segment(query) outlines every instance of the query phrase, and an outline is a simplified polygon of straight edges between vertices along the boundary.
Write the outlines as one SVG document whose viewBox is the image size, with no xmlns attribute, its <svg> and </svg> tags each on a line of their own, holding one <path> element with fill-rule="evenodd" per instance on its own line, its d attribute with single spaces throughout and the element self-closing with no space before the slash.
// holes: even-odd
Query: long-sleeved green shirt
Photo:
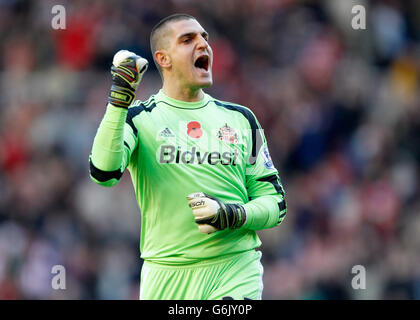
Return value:
<svg viewBox="0 0 420 320">
<path fill-rule="evenodd" d="M 146 101 L 135 101 L 129 110 L 108 105 L 103 119 L 95 137 L 90 158 L 90 172 L 92 180 L 101 185 L 110 186 L 116 185 L 127 167 L 130 173 L 142 218 L 141 226 L 140 250 L 142 259 L 169 264 L 186 264 L 213 257 L 250 250 L 259 247 L 261 243 L 255 230 L 270 228 L 280 224 L 286 215 L 285 193 L 276 170 L 270 157 L 265 136 L 255 116 L 248 108 L 235 104 L 217 100 L 205 93 L 203 100 L 196 102 L 186 102 L 175 100 L 167 96 L 161 90 Z M 239 229 L 218 231 L 211 234 L 203 234 L 199 230 L 185 196 L 194 192 L 205 192 L 225 202 L 243 204 L 247 215 L 246 223 Z"/>
</svg>

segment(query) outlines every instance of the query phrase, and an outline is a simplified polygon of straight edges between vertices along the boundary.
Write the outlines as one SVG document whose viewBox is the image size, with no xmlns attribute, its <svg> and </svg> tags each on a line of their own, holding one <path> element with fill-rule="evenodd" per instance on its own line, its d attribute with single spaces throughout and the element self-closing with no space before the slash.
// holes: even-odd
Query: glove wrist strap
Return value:
<svg viewBox="0 0 420 320">
<path fill-rule="evenodd" d="M 114 106 L 124 108 L 128 108 L 131 104 L 133 101 L 135 97 L 135 93 L 131 90 L 127 88 L 115 85 L 111 85 L 110 93 L 108 99 L 108 103 L 112 104 Z"/>
<path fill-rule="evenodd" d="M 246 214 L 245 210 L 242 205 L 232 204 L 225 204 L 226 208 L 226 212 L 228 213 L 229 229 L 237 229 L 239 228 L 245 223 L 246 219 Z"/>
</svg>

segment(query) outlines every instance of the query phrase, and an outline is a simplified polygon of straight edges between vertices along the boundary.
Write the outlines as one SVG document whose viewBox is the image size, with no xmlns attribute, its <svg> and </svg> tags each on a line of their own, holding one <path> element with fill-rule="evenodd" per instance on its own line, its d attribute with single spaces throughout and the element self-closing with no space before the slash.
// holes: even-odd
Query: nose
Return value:
<svg viewBox="0 0 420 320">
<path fill-rule="evenodd" d="M 198 43 L 197 47 L 200 49 L 207 49 L 209 45 L 208 44 L 208 43 L 205 38 L 201 35 L 199 35 L 198 39 Z"/>
</svg>

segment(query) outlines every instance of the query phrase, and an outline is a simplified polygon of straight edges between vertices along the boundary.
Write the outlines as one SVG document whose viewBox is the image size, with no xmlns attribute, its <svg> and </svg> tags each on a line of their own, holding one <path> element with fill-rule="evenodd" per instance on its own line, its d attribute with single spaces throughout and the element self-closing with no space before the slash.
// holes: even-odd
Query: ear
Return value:
<svg viewBox="0 0 420 320">
<path fill-rule="evenodd" d="M 166 68 L 171 67 L 172 63 L 170 56 L 169 56 L 165 50 L 159 50 L 155 52 L 154 57 L 156 62 L 160 65 L 162 69 Z"/>
</svg>

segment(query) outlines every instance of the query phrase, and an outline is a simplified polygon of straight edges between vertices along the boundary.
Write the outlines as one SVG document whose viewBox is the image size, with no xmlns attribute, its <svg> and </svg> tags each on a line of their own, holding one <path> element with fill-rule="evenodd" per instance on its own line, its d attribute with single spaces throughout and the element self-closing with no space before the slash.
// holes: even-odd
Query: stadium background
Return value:
<svg viewBox="0 0 420 320">
<path fill-rule="evenodd" d="M 0 4 L 0 268 L 0 299 L 137 299 L 141 263 L 138 250 L 140 215 L 127 172 L 117 187 L 106 189 L 95 184 L 88 178 L 88 158 L 94 135 L 102 117 L 111 81 L 109 69 L 113 54 L 122 48 L 134 51 L 152 61 L 149 49 L 149 34 L 153 25 L 162 17 L 179 11 L 194 15 L 209 32 L 214 54 L 214 86 L 206 91 L 218 98 L 243 104 L 253 109 L 265 130 L 272 156 L 287 193 L 288 215 L 281 227 L 261 232 L 264 272 L 264 299 L 420 299 L 420 200 L 419 196 L 420 126 L 419 72 L 420 68 L 420 1 L 346 1 L 249 0 L 209 1 L 36 1 L 2 0 Z M 152 63 L 138 91 L 138 98 L 146 98 L 160 88 L 160 78 Z M 367 30 L 351 29 L 352 5 L 363 4 L 367 12 Z M 52 290 L 51 285 L 51 267 L 58 264 L 66 267 L 66 290 Z M 66 30 L 53 30 L 51 8 L 56 4 L 63 4 L 67 13 Z M 366 290 L 354 290 L 351 285 L 353 265 L 363 265 L 367 272 Z"/>
</svg>

